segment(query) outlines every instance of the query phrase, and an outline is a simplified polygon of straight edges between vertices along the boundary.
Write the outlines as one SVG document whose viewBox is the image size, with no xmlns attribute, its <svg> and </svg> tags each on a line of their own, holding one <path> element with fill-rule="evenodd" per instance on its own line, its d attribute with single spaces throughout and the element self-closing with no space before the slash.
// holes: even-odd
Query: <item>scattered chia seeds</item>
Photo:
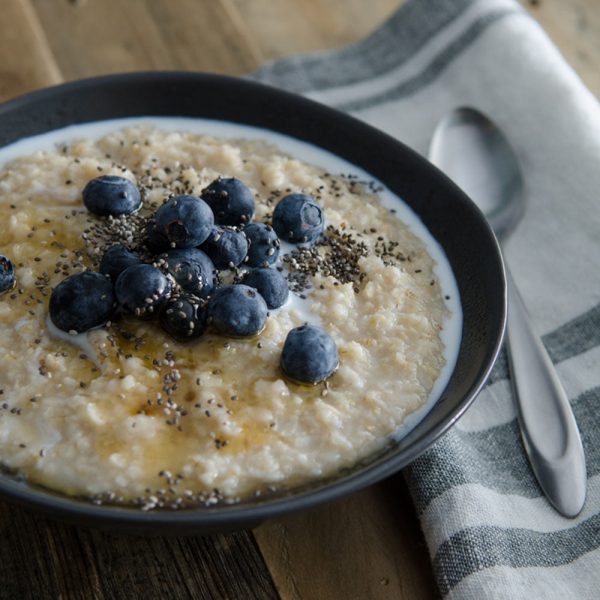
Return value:
<svg viewBox="0 0 600 600">
<path fill-rule="evenodd" d="M 330 225 L 326 230 L 324 237 L 315 246 L 306 248 L 300 247 L 283 257 L 283 261 L 289 269 L 288 281 L 291 291 L 298 293 L 308 290 L 312 287 L 311 277 L 319 274 L 332 277 L 339 283 L 359 283 L 361 279 L 361 273 L 358 263 L 361 257 L 368 256 L 369 252 L 365 242 L 356 239 L 355 233 L 342 231 Z"/>
</svg>

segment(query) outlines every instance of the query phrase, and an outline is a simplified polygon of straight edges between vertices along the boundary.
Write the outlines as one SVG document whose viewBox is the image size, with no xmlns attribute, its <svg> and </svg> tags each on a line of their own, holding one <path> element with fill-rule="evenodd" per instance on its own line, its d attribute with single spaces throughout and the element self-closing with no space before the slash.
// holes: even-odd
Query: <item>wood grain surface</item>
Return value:
<svg viewBox="0 0 600 600">
<path fill-rule="evenodd" d="M 208 537 L 170 538 L 138 538 L 87 530 L 55 522 L 0 502 L 0 598 L 5 599 L 205 598 L 260 599 L 432 599 L 437 595 L 425 544 L 402 474 L 327 506 L 266 523 L 254 531 Z M 369 33 L 401 4 L 401 0 L 123 0 L 2 0 L 0 15 L 0 100 L 65 80 L 114 72 L 159 69 L 190 69 L 241 75 L 271 59 L 300 52 L 339 47 Z M 523 0 L 525 6 L 545 28 L 593 92 L 600 95 L 600 13 L 597 0 Z"/>
</svg>

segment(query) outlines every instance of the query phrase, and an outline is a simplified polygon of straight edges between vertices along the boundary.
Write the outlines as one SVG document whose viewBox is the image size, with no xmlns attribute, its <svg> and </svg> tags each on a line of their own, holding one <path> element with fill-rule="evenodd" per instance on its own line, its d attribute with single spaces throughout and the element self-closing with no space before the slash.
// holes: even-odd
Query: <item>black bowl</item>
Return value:
<svg viewBox="0 0 600 600">
<path fill-rule="evenodd" d="M 0 476 L 0 497 L 86 526 L 101 526 L 140 533 L 207 533 L 255 525 L 265 519 L 322 503 L 367 486 L 406 466 L 452 426 L 474 399 L 487 378 L 500 347 L 506 316 L 505 280 L 501 256 L 493 233 L 479 210 L 457 186 L 418 154 L 380 131 L 357 120 L 313 101 L 253 82 L 215 75 L 169 72 L 109 76 L 73 82 L 22 96 L 0 106 L 0 146 L 37 134 L 74 124 L 134 116 L 179 116 L 218 119 L 273 130 L 326 149 L 367 171 L 407 202 L 442 247 L 454 272 L 460 293 L 464 320 L 459 356 L 448 383 L 436 404 L 407 435 L 349 471 L 281 496 L 213 508 L 145 512 L 129 507 L 99 506 L 27 484 L 7 475 Z"/>
</svg>

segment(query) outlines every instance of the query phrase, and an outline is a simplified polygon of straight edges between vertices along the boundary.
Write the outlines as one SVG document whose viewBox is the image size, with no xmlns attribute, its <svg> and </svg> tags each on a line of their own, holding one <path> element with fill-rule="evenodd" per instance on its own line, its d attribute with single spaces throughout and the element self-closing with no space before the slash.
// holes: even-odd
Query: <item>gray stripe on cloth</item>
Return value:
<svg viewBox="0 0 600 600">
<path fill-rule="evenodd" d="M 553 362 L 557 363 L 583 353 L 595 347 L 600 345 L 600 303 L 590 310 L 566 323 L 552 332 L 542 336 L 543 342 Z M 503 349 L 496 362 L 488 380 L 488 385 L 508 377 L 508 364 L 506 351 Z"/>
<path fill-rule="evenodd" d="M 433 560 L 433 565 L 442 595 L 446 595 L 455 585 L 468 575 L 486 568 L 499 565 L 515 568 L 536 566 L 541 567 L 552 567 L 568 563 L 597 548 L 600 537 L 600 514 L 596 514 L 574 527 L 549 533 L 526 529 L 504 528 L 493 526 L 482 526 L 465 529 L 455 534 L 441 544 Z M 470 560 L 464 560 L 467 555 Z"/>
<path fill-rule="evenodd" d="M 513 494 L 531 498 L 540 497 L 542 493 L 524 454 L 516 418 L 510 422 L 483 431 L 469 432 L 454 428 L 437 441 L 435 445 L 414 461 L 404 472 L 411 489 L 417 512 L 421 516 L 432 501 L 455 486 L 476 483 L 504 494 Z M 600 431 L 600 385 L 583 393 L 571 402 L 581 432 L 589 477 L 600 473 L 600 444 L 588 434 Z"/>
<path fill-rule="evenodd" d="M 420 73 L 401 82 L 385 92 L 375 94 L 367 98 L 341 103 L 333 104 L 334 108 L 348 112 L 360 112 L 391 101 L 415 94 L 417 91 L 431 83 L 464 51 L 491 25 L 504 17 L 512 15 L 522 15 L 523 11 L 519 8 L 505 8 L 487 13 L 478 19 L 459 36 L 438 53 Z"/>
<path fill-rule="evenodd" d="M 305 93 L 358 83 L 382 74 L 400 66 L 410 58 L 442 29 L 455 20 L 472 4 L 472 0 L 434 0 L 427 2 L 413 0 L 401 7 L 386 23 L 365 39 L 340 50 L 283 59 L 268 64 L 252 74 L 253 79 L 300 93 Z"/>
</svg>

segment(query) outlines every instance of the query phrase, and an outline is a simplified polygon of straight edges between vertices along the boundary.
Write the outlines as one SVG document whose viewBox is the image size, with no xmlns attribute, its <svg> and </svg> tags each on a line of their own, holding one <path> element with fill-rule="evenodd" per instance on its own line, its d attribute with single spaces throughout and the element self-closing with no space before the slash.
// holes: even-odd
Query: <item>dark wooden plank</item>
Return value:
<svg viewBox="0 0 600 600">
<path fill-rule="evenodd" d="M 232 4 L 239 12 L 247 30 L 256 41 L 263 55 L 268 59 L 272 59 L 297 53 L 336 48 L 355 41 L 371 32 L 402 4 L 404 0 L 374 0 L 367 2 L 363 0 L 276 0 L 225 0 Z"/>
<path fill-rule="evenodd" d="M 228 5 L 218 0 L 199 2 L 194 0 L 106 0 L 91 2 L 68 2 L 64 0 L 32 0 L 58 64 L 67 80 L 107 73 L 140 70 L 171 69 L 203 70 L 237 74 L 256 69 L 263 60 L 256 45 L 247 35 L 236 13 L 229 10 Z"/>
<path fill-rule="evenodd" d="M 0 504 L 0 600 L 60 598 L 67 600 L 128 600 L 135 597 L 149 600 L 170 598 L 267 600 L 279 597 L 252 534 L 248 532 L 202 537 L 136 537 L 85 529 L 52 521 L 14 506 Z"/>
<path fill-rule="evenodd" d="M 0 20 L 0 101 L 31 90 L 60 82 L 62 77 L 60 72 L 49 49 L 46 38 L 35 13 L 27 0 L 3 0 L 1 5 Z"/>
<path fill-rule="evenodd" d="M 435 598 L 437 593 L 426 545 L 405 482 L 400 474 L 377 485 L 330 504 L 305 512 L 266 523 L 254 532 L 281 596 L 286 599 L 323 598 L 334 600 L 351 598 L 375 600 L 426 600 Z"/>
<path fill-rule="evenodd" d="M 104 0 L 98 2 L 55 0 L 31 0 L 49 42 L 50 47 L 66 79 L 71 79 L 112 72 L 166 68 L 172 61 L 172 57 L 148 11 L 136 1 Z"/>
<path fill-rule="evenodd" d="M 229 0 L 212 0 L 208 2 L 198 2 L 198 0 L 179 0 L 175 2 L 167 0 L 147 0 L 147 6 L 164 37 L 168 42 L 174 59 L 173 64 L 185 69 L 210 71 L 231 74 L 244 74 L 257 68 L 265 61 L 255 37 L 249 34 L 238 12 L 234 10 Z"/>
</svg>

